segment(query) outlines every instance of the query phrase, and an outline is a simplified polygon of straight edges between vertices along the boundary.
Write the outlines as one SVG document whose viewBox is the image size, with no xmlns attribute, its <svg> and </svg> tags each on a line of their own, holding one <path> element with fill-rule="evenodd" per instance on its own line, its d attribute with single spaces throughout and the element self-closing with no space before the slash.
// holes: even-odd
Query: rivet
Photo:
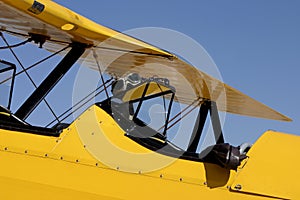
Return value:
<svg viewBox="0 0 300 200">
<path fill-rule="evenodd" d="M 241 190 L 242 189 L 242 185 L 238 184 L 234 187 L 236 190 Z"/>
<path fill-rule="evenodd" d="M 118 167 L 115 169 L 119 170 L 121 168 Z"/>
<path fill-rule="evenodd" d="M 183 180 L 181 177 L 180 179 L 179 179 L 181 183 Z"/>
<path fill-rule="evenodd" d="M 160 174 L 160 178 L 163 178 L 163 176 L 164 175 Z"/>
<path fill-rule="evenodd" d="M 102 122 L 103 121 L 98 122 L 101 124 Z"/>
<path fill-rule="evenodd" d="M 94 132 L 92 132 L 91 135 L 94 135 Z"/>
<path fill-rule="evenodd" d="M 6 151 L 9 149 L 6 147 L 3 149 Z"/>
<path fill-rule="evenodd" d="M 76 162 L 78 163 L 79 161 L 77 158 Z"/>
<path fill-rule="evenodd" d="M 56 140 L 56 143 L 60 142 L 58 141 L 60 140 Z"/>
<path fill-rule="evenodd" d="M 137 172 L 140 174 L 142 174 L 142 171 Z"/>
<path fill-rule="evenodd" d="M 207 185 L 207 182 L 202 183 L 205 185 Z"/>
<path fill-rule="evenodd" d="M 63 160 L 63 157 L 60 157 L 61 160 Z"/>
<path fill-rule="evenodd" d="M 45 157 L 48 157 L 48 154 L 45 154 Z"/>
<path fill-rule="evenodd" d="M 98 163 L 94 164 L 97 166 L 98 166 Z"/>
<path fill-rule="evenodd" d="M 86 145 L 82 146 L 85 148 L 86 148 Z"/>
<path fill-rule="evenodd" d="M 26 149 L 25 151 L 24 151 L 26 155 L 28 152 Z"/>
</svg>

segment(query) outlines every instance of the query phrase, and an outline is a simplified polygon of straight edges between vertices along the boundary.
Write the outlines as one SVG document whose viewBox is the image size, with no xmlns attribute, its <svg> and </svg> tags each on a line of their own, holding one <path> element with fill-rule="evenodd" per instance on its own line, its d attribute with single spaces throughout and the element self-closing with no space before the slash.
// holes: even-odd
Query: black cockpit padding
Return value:
<svg viewBox="0 0 300 200">
<path fill-rule="evenodd" d="M 230 144 L 226 143 L 220 143 L 222 144 L 217 144 L 209 147 L 207 148 L 202 152 L 201 151 L 200 157 L 203 157 L 203 161 L 217 164 L 225 168 L 232 169 L 237 169 L 237 168 L 240 164 L 242 160 L 244 160 L 247 156 L 243 154 L 241 155 L 238 147 L 231 146 Z"/>
</svg>

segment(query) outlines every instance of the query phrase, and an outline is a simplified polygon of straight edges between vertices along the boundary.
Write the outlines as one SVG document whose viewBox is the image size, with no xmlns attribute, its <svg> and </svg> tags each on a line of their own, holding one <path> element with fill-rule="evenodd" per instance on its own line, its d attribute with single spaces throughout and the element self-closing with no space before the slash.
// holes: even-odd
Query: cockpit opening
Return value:
<svg viewBox="0 0 300 200">
<path fill-rule="evenodd" d="M 207 99 L 199 99 L 191 105 L 187 106 L 186 109 L 180 110 L 176 109 L 179 103 L 176 100 L 176 90 L 172 87 L 167 79 L 157 77 L 143 78 L 136 74 L 132 73 L 122 78 L 115 80 L 112 86 L 112 96 L 97 105 L 108 112 L 122 128 L 126 132 L 126 136 L 143 146 L 157 152 L 167 155 L 184 159 L 215 163 L 226 168 L 235 169 L 246 156 L 244 152 L 240 152 L 239 147 L 234 147 L 224 142 L 219 116 L 216 103 Z M 199 111 L 191 134 L 184 137 L 189 147 L 183 148 L 174 144 L 172 140 L 172 129 L 184 118 L 196 109 Z M 204 135 L 202 135 L 204 127 L 207 122 L 209 117 L 213 128 L 213 136 L 215 144 L 209 146 L 202 151 L 198 152 L 200 142 Z"/>
</svg>

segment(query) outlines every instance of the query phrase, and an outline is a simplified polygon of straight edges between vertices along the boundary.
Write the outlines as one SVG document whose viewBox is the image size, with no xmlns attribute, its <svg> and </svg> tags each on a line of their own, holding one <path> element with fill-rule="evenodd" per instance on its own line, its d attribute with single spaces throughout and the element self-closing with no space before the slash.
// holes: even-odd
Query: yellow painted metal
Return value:
<svg viewBox="0 0 300 200">
<path fill-rule="evenodd" d="M 249 193 L 279 197 L 289 199 L 300 199 L 300 185 L 299 181 L 300 175 L 300 162 L 299 158 L 300 152 L 299 145 L 300 147 L 300 137 L 272 131 L 267 131 L 254 145 L 248 154 L 249 160 L 242 170 L 238 173 L 237 177 L 232 186 L 232 189 L 241 192 Z M 242 187 L 238 189 L 234 187 L 238 185 Z"/>
<path fill-rule="evenodd" d="M 138 87 L 132 89 L 126 92 L 122 100 L 125 102 L 127 102 L 131 100 L 135 100 L 141 98 L 144 90 L 146 86 L 146 82 Z M 146 97 L 152 95 L 158 94 L 164 92 L 172 90 L 169 88 L 154 82 L 150 82 L 146 93 L 145 94 Z"/>
<path fill-rule="evenodd" d="M 287 117 L 231 87 L 214 78 L 213 78 L 202 72 L 170 53 L 128 36 L 120 33 L 91 21 L 80 15 L 49 0 L 39 0 L 45 7 L 43 11 L 39 14 L 35 14 L 29 11 L 35 0 L 24 0 L 20 1 L 10 0 L 0 0 L 0 25 L 1 29 L 24 37 L 28 37 L 28 33 L 34 33 L 49 36 L 52 42 L 48 42 L 43 46 L 50 51 L 57 51 L 72 42 L 79 42 L 91 45 L 91 48 L 82 56 L 80 60 L 83 64 L 95 70 L 99 70 L 98 66 L 95 61 L 95 54 L 100 64 L 101 62 L 102 71 L 107 73 L 116 77 L 121 77 L 125 74 L 131 72 L 135 72 L 147 78 L 155 76 L 169 79 L 171 85 L 176 88 L 176 96 L 175 100 L 185 104 L 190 104 L 200 98 L 210 99 L 217 102 L 219 110 L 237 114 L 279 120 L 289 121 L 292 120 Z"/>
<path fill-rule="evenodd" d="M 10 116 L 10 113 L 4 112 L 0 112 L 0 115 Z"/>
<path fill-rule="evenodd" d="M 170 158 L 147 149 L 134 142 L 125 135 L 123 130 L 115 123 L 114 119 L 97 106 L 93 106 L 86 111 L 66 129 L 65 128 L 59 138 L 34 135 L 34 134 L 14 132 L 0 129 L 0 175 L 1 199 L 14 199 L 19 198 L 32 200 L 37 199 L 165 199 L 201 198 L 206 199 L 272 199 L 257 192 L 253 194 L 232 191 L 228 187 L 233 187 L 232 183 L 235 182 L 236 172 L 232 170 L 227 170 L 216 165 L 186 160 Z M 252 151 L 249 160 L 245 165 L 245 171 L 251 163 L 252 154 L 257 150 Z M 255 180 L 251 174 L 250 180 Z M 148 160 L 143 160 L 144 155 Z M 242 175 L 242 170 L 238 176 Z"/>
<path fill-rule="evenodd" d="M 27 35 L 29 33 L 36 33 L 51 36 L 51 39 L 63 42 L 70 42 L 74 41 L 96 45 L 101 42 L 110 38 L 112 39 L 111 44 L 110 45 L 119 47 L 124 50 L 139 49 L 140 52 L 155 54 L 166 56 L 172 56 L 171 54 L 141 41 L 120 33 L 109 28 L 100 25 L 50 0 L 39 0 L 38 2 L 43 4 L 45 6 L 43 10 L 40 14 L 35 14 L 29 11 L 35 0 L 24 0 L 20 1 L 10 0 L 1 0 L 1 22 L 7 30 Z M 71 24 L 75 27 L 69 30 L 63 31 L 60 29 L 66 24 Z M 11 13 L 12 8 L 22 12 Z"/>
</svg>

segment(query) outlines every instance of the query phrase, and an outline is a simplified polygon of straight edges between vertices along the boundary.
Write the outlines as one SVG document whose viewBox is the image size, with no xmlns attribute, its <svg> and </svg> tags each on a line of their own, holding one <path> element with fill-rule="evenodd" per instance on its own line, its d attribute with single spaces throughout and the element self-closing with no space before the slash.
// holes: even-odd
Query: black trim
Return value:
<svg viewBox="0 0 300 200">
<path fill-rule="evenodd" d="M 61 130 L 56 129 L 48 128 L 33 126 L 28 125 L 20 123 L 16 123 L 0 120 L 0 129 L 8 130 L 13 131 L 23 132 L 23 133 L 39 135 L 44 136 L 59 137 L 62 130 L 60 129 Z"/>
<path fill-rule="evenodd" d="M 10 111 L 5 108 L 1 106 L 0 107 L 0 129 L 4 129 L 5 130 L 23 132 L 23 133 L 40 135 L 45 136 L 59 137 L 61 132 L 62 132 L 62 129 L 67 127 L 67 125 L 58 125 L 54 128 L 47 128 L 35 126 L 32 126 L 25 122 L 17 118 L 17 117 L 10 113 Z"/>
</svg>

